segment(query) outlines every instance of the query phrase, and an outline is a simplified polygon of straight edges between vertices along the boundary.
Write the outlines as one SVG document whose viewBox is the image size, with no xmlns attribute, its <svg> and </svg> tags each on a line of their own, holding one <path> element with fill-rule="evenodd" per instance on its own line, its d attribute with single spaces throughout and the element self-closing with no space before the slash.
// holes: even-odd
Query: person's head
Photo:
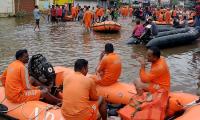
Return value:
<svg viewBox="0 0 200 120">
<path fill-rule="evenodd" d="M 148 62 L 150 62 L 154 63 L 155 62 L 160 58 L 161 54 L 160 49 L 157 47 L 149 47 L 147 51 L 147 58 Z"/>
<path fill-rule="evenodd" d="M 109 43 L 108 42 L 105 46 L 105 53 L 107 54 L 115 52 L 114 51 L 114 49 L 113 44 Z"/>
<path fill-rule="evenodd" d="M 53 6 L 52 4 L 52 8 L 55 8 L 54 4 Z"/>
<path fill-rule="evenodd" d="M 38 9 L 38 7 L 39 6 L 35 5 L 35 8 Z"/>
<path fill-rule="evenodd" d="M 148 21 L 151 25 L 152 21 L 152 17 L 149 17 L 148 20 Z"/>
<path fill-rule="evenodd" d="M 24 63 L 24 64 L 28 63 L 29 59 L 28 51 L 25 49 L 21 49 L 17 51 L 15 55 L 16 60 L 18 60 Z"/>
<path fill-rule="evenodd" d="M 140 20 L 137 20 L 136 23 L 136 25 L 139 25 L 140 24 Z"/>
<path fill-rule="evenodd" d="M 88 61 L 84 59 L 79 59 L 77 60 L 76 61 L 74 67 L 74 71 L 76 72 L 80 72 L 84 75 L 86 76 L 88 72 Z"/>
<path fill-rule="evenodd" d="M 89 9 L 89 7 L 86 7 L 87 12 Z"/>
</svg>

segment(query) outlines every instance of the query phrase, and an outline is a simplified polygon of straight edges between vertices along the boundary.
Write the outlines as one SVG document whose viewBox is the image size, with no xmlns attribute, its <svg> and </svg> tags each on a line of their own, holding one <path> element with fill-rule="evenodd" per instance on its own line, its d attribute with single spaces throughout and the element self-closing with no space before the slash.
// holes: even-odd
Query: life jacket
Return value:
<svg viewBox="0 0 200 120">
<path fill-rule="evenodd" d="M 152 94 L 148 92 L 143 93 L 143 95 L 141 96 L 134 96 L 130 101 L 129 105 L 128 105 L 123 108 L 119 110 L 119 113 L 122 118 L 122 119 L 129 120 L 164 120 L 164 119 L 166 115 L 166 109 L 168 101 L 168 93 L 167 91 L 163 89 L 159 89 L 158 91 Z"/>
</svg>

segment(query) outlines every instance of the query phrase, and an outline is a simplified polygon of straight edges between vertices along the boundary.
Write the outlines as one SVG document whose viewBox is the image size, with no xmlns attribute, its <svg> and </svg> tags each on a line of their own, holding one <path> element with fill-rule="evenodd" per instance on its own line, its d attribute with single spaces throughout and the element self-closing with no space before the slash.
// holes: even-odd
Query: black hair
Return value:
<svg viewBox="0 0 200 120">
<path fill-rule="evenodd" d="M 136 23 L 138 26 L 140 24 L 140 20 L 137 20 Z"/>
<path fill-rule="evenodd" d="M 36 6 L 35 4 L 35 8 L 38 8 L 37 4 Z"/>
<path fill-rule="evenodd" d="M 113 44 L 111 43 L 107 43 L 105 46 L 105 52 L 108 53 L 112 53 L 114 50 Z"/>
<path fill-rule="evenodd" d="M 28 53 L 27 49 L 21 49 L 17 51 L 15 55 L 15 57 L 17 60 L 22 57 L 24 53 Z"/>
<path fill-rule="evenodd" d="M 77 71 L 81 71 L 82 69 L 87 67 L 88 65 L 88 61 L 84 59 L 80 59 L 76 60 L 74 67 L 74 71 L 76 72 Z"/>
<path fill-rule="evenodd" d="M 148 47 L 148 50 L 151 50 L 153 53 L 153 55 L 159 58 L 160 58 L 161 54 L 160 49 L 159 48 L 155 46 L 150 46 L 152 47 Z"/>
</svg>

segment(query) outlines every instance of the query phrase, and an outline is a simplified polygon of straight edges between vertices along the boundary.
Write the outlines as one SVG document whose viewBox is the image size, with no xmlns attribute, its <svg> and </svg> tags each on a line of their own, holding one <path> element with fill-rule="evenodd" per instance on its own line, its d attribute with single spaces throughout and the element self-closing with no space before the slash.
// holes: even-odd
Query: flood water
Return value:
<svg viewBox="0 0 200 120">
<path fill-rule="evenodd" d="M 23 48 L 28 49 L 30 56 L 40 53 L 44 55 L 54 66 L 61 66 L 72 67 L 76 59 L 81 58 L 87 59 L 89 62 L 89 72 L 93 73 L 98 62 L 99 56 L 101 52 L 104 48 L 105 43 L 109 42 L 114 44 L 115 50 L 121 57 L 123 64 L 123 70 L 119 81 L 131 82 L 138 77 L 139 67 L 140 69 L 139 63 L 135 60 L 131 58 L 131 54 L 136 53 L 141 55 L 145 55 L 146 49 L 143 45 L 138 45 L 130 46 L 125 44 L 125 40 L 129 38 L 132 31 L 133 23 L 131 23 L 131 19 L 124 19 L 120 18 L 118 22 L 121 23 L 122 27 L 121 32 L 114 34 L 97 33 L 93 32 L 89 33 L 85 31 L 84 27 L 78 22 L 70 22 L 62 23 L 58 25 L 53 25 L 45 21 L 45 17 L 41 19 L 41 32 L 33 32 L 34 23 L 33 19 L 30 17 L 28 18 L 19 19 L 15 18 L 1 18 L 0 21 L 0 73 L 6 68 L 9 63 L 13 61 L 16 50 Z M 199 49 L 196 43 L 192 44 L 174 48 L 170 48 L 162 50 L 162 54 L 166 57 L 170 70 L 171 74 L 171 90 L 176 91 L 182 91 L 189 92 L 194 94 L 196 93 L 198 78 L 200 71 L 200 65 L 199 56 L 195 54 Z"/>
</svg>

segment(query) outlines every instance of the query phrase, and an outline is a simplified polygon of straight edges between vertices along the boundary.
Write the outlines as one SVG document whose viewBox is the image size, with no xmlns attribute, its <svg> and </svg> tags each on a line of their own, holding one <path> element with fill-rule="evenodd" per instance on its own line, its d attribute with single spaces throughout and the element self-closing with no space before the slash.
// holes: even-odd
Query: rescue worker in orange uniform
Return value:
<svg viewBox="0 0 200 120">
<path fill-rule="evenodd" d="M 170 91 L 170 74 L 168 66 L 164 57 L 160 56 L 161 53 L 160 52 L 159 48 L 155 47 L 149 47 L 147 53 L 147 60 L 152 63 L 151 68 L 149 72 L 145 69 L 146 64 L 144 58 L 140 57 L 135 59 L 137 59 L 140 63 L 141 64 L 140 75 L 140 80 L 134 81 L 137 89 L 139 93 L 143 90 L 146 91 L 152 92 L 152 93 L 161 88 L 167 90 L 165 91 Z M 131 56 L 134 57 L 134 56 L 135 55 Z"/>
<path fill-rule="evenodd" d="M 132 6 L 130 6 L 129 11 L 129 17 L 132 17 L 133 13 L 133 9 Z"/>
<path fill-rule="evenodd" d="M 76 20 L 77 14 L 77 10 L 75 6 L 72 6 L 71 11 L 73 19 L 74 20 Z"/>
<path fill-rule="evenodd" d="M 30 77 L 29 77 L 27 68 L 25 66 L 26 63 L 28 63 L 29 57 L 28 53 L 26 49 L 21 50 L 17 51 L 15 56 L 16 58 L 16 60 L 14 61 L 8 66 L 7 71 L 5 85 L 5 94 L 7 99 L 14 103 L 21 103 L 29 101 L 37 101 L 41 99 L 39 98 L 44 98 L 48 103 L 53 104 L 57 104 L 61 102 L 61 100 L 56 98 L 49 93 L 47 88 L 43 86 L 40 87 L 40 89 L 32 86 L 30 83 L 35 81 L 31 81 Z"/>
<path fill-rule="evenodd" d="M 127 17 L 129 13 L 129 8 L 127 7 L 125 7 L 124 12 L 124 16 Z"/>
<path fill-rule="evenodd" d="M 107 114 L 106 103 L 103 99 L 102 97 L 98 97 L 97 95 L 96 86 L 93 80 L 87 77 L 86 77 L 88 70 L 88 61 L 87 61 L 84 59 L 79 59 L 75 62 L 74 69 L 75 72 L 74 72 L 68 75 L 64 78 L 63 89 L 63 102 L 62 104 L 61 111 L 63 115 L 66 120 L 96 120 L 98 116 L 97 117 L 98 112 L 98 108 L 101 115 L 102 120 L 106 120 L 107 118 Z"/>
<path fill-rule="evenodd" d="M 108 86 L 113 84 L 116 83 L 119 78 L 121 73 L 122 65 L 121 60 L 118 54 L 116 53 L 114 53 L 114 48 L 112 44 L 111 43 L 107 43 L 105 46 L 105 51 L 102 52 L 100 58 L 100 62 L 97 68 L 96 74 L 97 73 L 96 83 L 99 85 L 104 86 Z"/>
<path fill-rule="evenodd" d="M 157 9 L 155 12 L 157 22 L 161 13 L 160 9 Z"/>
<path fill-rule="evenodd" d="M 165 19 L 166 23 L 168 23 L 169 24 L 171 19 L 171 15 L 170 10 L 168 7 L 167 10 L 165 13 Z"/>
<path fill-rule="evenodd" d="M 87 6 L 86 11 L 84 14 L 83 20 L 85 27 L 87 31 L 90 31 L 91 24 L 93 19 L 93 14 L 90 10 L 89 12 L 89 6 L 88 8 Z"/>
</svg>

